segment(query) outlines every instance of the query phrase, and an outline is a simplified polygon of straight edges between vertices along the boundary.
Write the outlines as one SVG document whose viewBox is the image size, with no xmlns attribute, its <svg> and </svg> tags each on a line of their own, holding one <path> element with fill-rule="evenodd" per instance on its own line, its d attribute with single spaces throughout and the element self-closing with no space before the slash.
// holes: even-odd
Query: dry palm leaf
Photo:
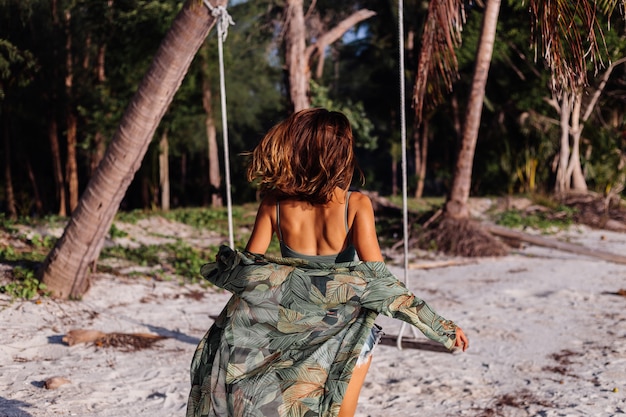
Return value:
<svg viewBox="0 0 626 417">
<path fill-rule="evenodd" d="M 61 339 L 70 346 L 80 343 L 91 343 L 96 346 L 101 347 L 110 347 L 121 348 L 125 350 L 138 350 L 152 347 L 153 344 L 168 337 L 146 333 L 106 333 L 95 330 L 81 329 L 75 329 L 70 331 Z"/>
</svg>

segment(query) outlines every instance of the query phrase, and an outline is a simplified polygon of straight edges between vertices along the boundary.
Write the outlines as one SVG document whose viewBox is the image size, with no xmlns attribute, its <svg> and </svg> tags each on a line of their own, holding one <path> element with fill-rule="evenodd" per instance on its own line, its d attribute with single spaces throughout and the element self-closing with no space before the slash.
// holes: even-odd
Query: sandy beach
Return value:
<svg viewBox="0 0 626 417">
<path fill-rule="evenodd" d="M 408 272 L 408 286 L 442 315 L 457 322 L 467 332 L 471 345 L 469 352 L 450 354 L 431 347 L 425 337 L 403 327 L 402 349 L 390 344 L 378 345 L 361 397 L 357 417 L 429 416 L 543 416 L 618 416 L 626 414 L 626 297 L 619 293 L 626 288 L 626 265 L 528 245 L 505 257 L 462 260 L 446 267 L 424 268 L 426 260 L 414 259 Z M 200 284 L 182 284 L 177 280 L 155 280 L 150 272 L 134 266 L 117 266 L 117 274 L 97 273 L 90 289 L 81 301 L 61 301 L 48 298 L 19 301 L 0 293 L 0 417 L 84 416 L 111 417 L 131 416 L 159 417 L 184 415 L 189 387 L 189 364 L 196 345 L 230 296 L 226 293 Z M 72 329 L 92 329 L 107 333 L 147 333 L 166 337 L 144 350 L 81 343 L 70 346 L 62 339 Z M 575 226 L 552 237 L 593 248 L 626 255 L 626 234 Z M 216 236 L 202 236 L 186 227 L 161 220 L 159 235 L 214 243 Z M 400 334 L 401 322 L 380 316 L 378 321 L 389 337 Z M 54 389 L 46 389 L 45 381 L 57 376 L 65 383 Z M 390 264 L 390 269 L 403 280 L 403 268 Z M 11 267 L 0 263 L 0 276 Z"/>
</svg>

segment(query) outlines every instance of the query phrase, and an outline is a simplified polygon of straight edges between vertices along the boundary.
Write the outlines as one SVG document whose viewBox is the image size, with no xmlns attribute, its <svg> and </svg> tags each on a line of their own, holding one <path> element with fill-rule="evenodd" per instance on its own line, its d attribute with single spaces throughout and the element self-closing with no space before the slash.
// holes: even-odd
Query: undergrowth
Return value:
<svg viewBox="0 0 626 417">
<path fill-rule="evenodd" d="M 540 230 L 544 232 L 550 232 L 555 230 L 563 230 L 574 224 L 574 220 L 575 210 L 566 206 L 558 206 L 553 210 L 525 212 L 518 210 L 508 210 L 498 214 L 495 217 L 496 223 L 502 226 L 510 228 L 531 228 Z"/>
<path fill-rule="evenodd" d="M 33 298 L 38 295 L 43 296 L 47 296 L 46 285 L 38 280 L 35 276 L 35 272 L 33 269 L 17 266 L 12 269 L 12 280 L 8 283 L 0 286 L 0 292 L 8 295 L 13 299 L 24 299 L 28 300 Z"/>
<path fill-rule="evenodd" d="M 128 260 L 134 264 L 141 266 L 152 267 L 160 266 L 160 272 L 157 273 L 159 279 L 171 279 L 173 275 L 181 277 L 184 282 L 198 283 L 202 278 L 199 272 L 202 265 L 211 261 L 211 257 L 216 255 L 218 247 L 212 246 L 207 249 L 198 249 L 191 246 L 180 240 L 175 243 L 171 243 L 158 245 L 141 245 L 135 248 L 130 248 L 118 246 L 114 246 L 104 249 L 101 254 L 101 258 L 111 258 Z"/>
</svg>

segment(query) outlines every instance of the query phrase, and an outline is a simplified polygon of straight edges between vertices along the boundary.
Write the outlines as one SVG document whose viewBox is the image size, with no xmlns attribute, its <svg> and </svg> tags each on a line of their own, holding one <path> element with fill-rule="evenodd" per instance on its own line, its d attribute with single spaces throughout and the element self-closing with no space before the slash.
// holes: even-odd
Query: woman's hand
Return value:
<svg viewBox="0 0 626 417">
<path fill-rule="evenodd" d="M 453 346 L 461 348 L 464 353 L 469 347 L 469 340 L 460 327 L 456 327 L 456 334 L 455 345 Z"/>
</svg>

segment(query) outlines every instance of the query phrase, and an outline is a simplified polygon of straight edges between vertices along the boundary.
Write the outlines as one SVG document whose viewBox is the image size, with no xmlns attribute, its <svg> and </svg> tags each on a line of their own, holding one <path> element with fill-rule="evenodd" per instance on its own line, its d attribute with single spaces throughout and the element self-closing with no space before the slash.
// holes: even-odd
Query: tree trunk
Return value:
<svg viewBox="0 0 626 417">
<path fill-rule="evenodd" d="M 399 191 L 398 180 L 398 162 L 396 158 L 392 158 L 391 164 L 392 180 L 392 194 L 393 196 L 397 196 Z"/>
<path fill-rule="evenodd" d="M 309 89 L 308 82 L 310 79 L 310 69 L 307 62 L 305 53 L 306 45 L 306 30 L 303 9 L 303 0 L 286 0 L 285 21 L 286 28 L 285 41 L 285 61 L 288 73 L 289 93 L 294 112 L 310 107 Z"/>
<path fill-rule="evenodd" d="M 376 14 L 372 10 L 361 9 L 354 12 L 331 29 L 317 37 L 315 43 L 306 48 L 306 28 L 303 7 L 303 0 L 287 0 L 285 8 L 285 64 L 288 75 L 288 86 L 290 98 L 294 112 L 310 107 L 309 85 L 311 77 L 311 71 L 310 66 L 313 55 L 317 55 L 318 59 L 316 74 L 317 78 L 321 77 L 323 70 L 325 48 L 343 36 L 350 28 Z"/>
<path fill-rule="evenodd" d="M 89 167 L 90 171 L 90 177 L 94 174 L 97 168 L 103 157 L 106 150 L 106 139 L 104 135 L 99 131 L 97 131 L 94 136 L 93 148 L 92 150 Z"/>
<path fill-rule="evenodd" d="M 106 148 L 106 138 L 99 129 L 94 136 L 94 144 L 91 155 L 90 166 L 90 175 L 92 175 L 102 159 Z M 106 81 L 105 65 L 106 49 L 106 44 L 101 44 L 98 48 L 96 63 L 96 74 L 98 85 L 103 85 Z M 112 1 L 108 2 L 110 8 L 112 5 Z"/>
<path fill-rule="evenodd" d="M 14 193 L 11 169 L 11 148 L 10 143 L 8 122 L 4 116 L 3 125 L 4 155 L 4 166 L 5 188 L 6 209 L 10 219 L 17 219 L 17 206 Z"/>
<path fill-rule="evenodd" d="M 417 181 L 415 196 L 417 198 L 422 198 L 424 190 L 425 178 L 427 165 L 429 126 L 429 118 L 424 118 L 420 126 L 418 125 L 416 117 L 413 128 L 413 132 L 415 151 L 415 161 Z"/>
<path fill-rule="evenodd" d="M 165 129 L 161 136 L 159 147 L 159 177 L 161 196 L 160 200 L 161 202 L 161 211 L 169 211 L 170 207 L 170 191 L 169 168 L 169 151 L 167 131 Z"/>
<path fill-rule="evenodd" d="M 533 235 L 499 226 L 495 225 L 484 225 L 487 231 L 494 235 L 510 239 L 513 239 L 537 245 L 591 257 L 600 259 L 615 263 L 626 264 L 626 256 L 619 254 L 588 248 L 584 246 L 567 242 L 558 241 L 558 240 L 542 236 Z"/>
<path fill-rule="evenodd" d="M 59 209 L 58 214 L 61 218 L 67 216 L 66 205 L 66 198 L 65 185 L 63 175 L 62 165 L 58 135 L 58 129 L 56 115 L 52 114 L 50 117 L 48 128 L 48 136 L 50 141 L 53 170 L 54 184 L 55 182 L 57 200 L 59 204 Z"/>
<path fill-rule="evenodd" d="M 571 110 L 571 106 L 568 93 L 563 91 L 560 106 L 558 106 L 558 111 L 560 111 L 560 131 L 561 129 L 559 156 L 556 176 L 555 189 L 556 193 L 562 193 L 568 191 L 570 183 L 567 174 L 567 168 L 570 155 L 569 132 L 570 127 L 569 122 Z"/>
<path fill-rule="evenodd" d="M 96 262 L 105 237 L 127 189 L 139 167 L 159 123 L 183 80 L 191 62 L 216 20 L 204 5 L 194 0 L 188 0 L 178 14 L 156 53 L 152 63 L 127 108 L 100 165 L 88 184 L 63 234 L 42 265 L 40 276 L 53 296 L 78 298 L 89 288 L 88 268 Z"/>
<path fill-rule="evenodd" d="M 566 192 L 572 189 L 576 191 L 586 192 L 588 190 L 580 159 L 580 142 L 584 125 L 591 115 L 601 95 L 604 90 L 612 72 L 616 66 L 626 63 L 626 57 L 615 61 L 608 67 L 601 78 L 599 86 L 589 96 L 591 97 L 583 113 L 582 106 L 582 92 L 571 93 L 563 92 L 559 100 L 553 96 L 548 102 L 557 112 L 560 117 L 561 138 L 560 143 L 559 158 L 557 162 L 555 192 L 559 193 Z"/>
<path fill-rule="evenodd" d="M 72 109 L 68 107 L 67 120 L 67 144 L 66 177 L 69 201 L 68 201 L 70 214 L 75 209 L 78 204 L 79 193 L 78 172 L 76 155 L 77 141 L 77 119 Z"/>
<path fill-rule="evenodd" d="M 68 8 L 65 12 L 65 17 L 66 45 L 65 49 L 66 55 L 66 69 L 65 84 L 67 105 L 66 108 L 66 124 L 67 148 L 66 171 L 66 179 L 68 188 L 69 202 L 69 209 L 71 213 L 78 204 L 79 189 L 77 163 L 76 157 L 77 135 L 77 119 L 72 105 L 73 97 L 73 68 L 72 39 L 70 27 L 71 21 L 71 12 Z"/>
<path fill-rule="evenodd" d="M 26 163 L 26 167 L 29 178 L 33 191 L 34 199 L 33 203 L 35 207 L 36 214 L 43 214 L 43 204 L 37 183 L 35 174 L 33 169 L 29 158 L 27 157 Z"/>
<path fill-rule="evenodd" d="M 208 160 L 209 164 L 208 168 L 211 200 L 211 207 L 223 207 L 223 202 L 222 197 L 220 192 L 221 180 L 219 158 L 219 152 L 217 140 L 217 135 L 212 100 L 212 92 L 209 78 L 208 77 L 208 63 L 205 56 L 202 56 L 203 60 L 202 65 L 202 77 L 203 107 L 206 113 L 205 126 L 208 148 Z"/>
<path fill-rule="evenodd" d="M 579 192 L 585 192 L 588 190 L 581 164 L 580 151 L 580 141 L 582 134 L 582 126 L 580 122 L 582 103 L 582 93 L 576 93 L 574 96 L 574 104 L 571 115 L 571 124 L 572 150 L 569 163 L 567 177 L 571 179 L 572 190 Z"/>
<path fill-rule="evenodd" d="M 478 135 L 485 91 L 495 38 L 501 0 L 488 0 L 484 14 L 481 35 L 476 56 L 475 70 L 463 130 L 463 137 L 454 174 L 452 186 L 448 200 L 445 206 L 446 216 L 457 219 L 469 219 L 469 209 L 467 204 L 470 192 L 474 156 Z"/>
<path fill-rule="evenodd" d="M 48 128 L 48 136 L 50 143 L 53 173 L 57 201 L 59 205 L 58 215 L 61 217 L 67 217 L 67 199 L 63 174 L 63 166 L 60 149 L 58 130 L 58 116 L 52 104 L 48 103 L 48 105 L 51 109 L 49 113 Z M 60 39 L 61 28 L 60 21 L 58 14 L 57 0 L 51 0 L 50 5 L 50 10 L 53 21 L 53 31 L 55 38 Z M 58 61 L 59 49 L 56 42 L 52 42 L 52 51 L 55 63 Z M 55 65 L 52 71 L 52 81 L 55 86 L 59 79 L 58 68 Z M 53 87 L 50 102 L 54 104 L 57 100 L 56 89 Z"/>
<path fill-rule="evenodd" d="M 186 188 L 187 181 L 186 183 L 187 173 L 187 164 L 188 158 L 186 152 L 183 152 L 180 157 L 180 186 L 183 191 L 181 197 L 183 206 L 187 204 L 186 194 L 185 192 Z"/>
<path fill-rule="evenodd" d="M 94 136 L 94 145 L 92 151 L 90 165 L 90 176 L 92 176 L 103 157 L 106 150 L 106 138 L 102 132 L 99 129 Z M 103 86 L 107 78 L 105 68 L 107 44 L 103 42 L 98 45 L 96 60 L 96 77 L 98 85 Z M 110 10 L 113 6 L 113 0 L 107 0 L 107 6 Z M 112 20 L 109 16 L 107 20 L 111 28 L 112 26 Z M 107 118 L 109 118 L 111 114 L 107 114 Z"/>
</svg>

